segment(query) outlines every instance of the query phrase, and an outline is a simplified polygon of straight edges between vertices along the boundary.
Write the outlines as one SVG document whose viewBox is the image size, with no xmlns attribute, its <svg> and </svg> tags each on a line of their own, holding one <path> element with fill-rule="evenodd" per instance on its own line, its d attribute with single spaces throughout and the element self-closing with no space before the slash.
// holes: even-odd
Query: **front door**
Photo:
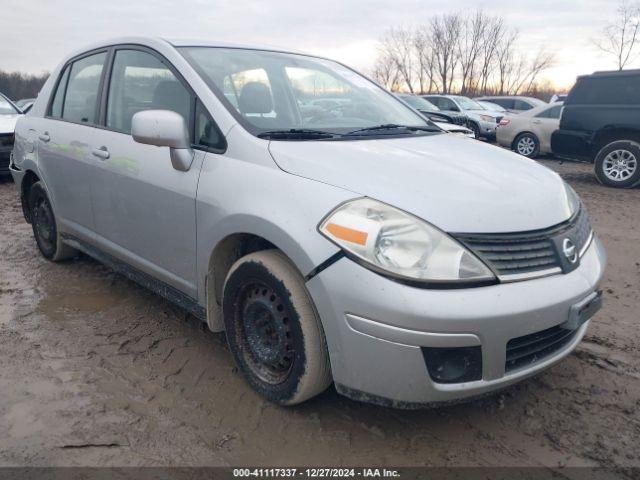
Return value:
<svg viewBox="0 0 640 480">
<path fill-rule="evenodd" d="M 98 163 L 92 186 L 92 197 L 96 230 L 100 237 L 103 249 L 172 286 L 193 297 L 197 298 L 196 277 L 196 243 L 195 198 L 203 152 L 196 151 L 196 157 L 189 171 L 185 172 L 176 170 L 172 167 L 169 148 L 139 144 L 131 137 L 131 120 L 136 112 L 152 109 L 177 111 L 188 121 L 191 117 L 192 95 L 165 64 L 151 52 L 123 48 L 115 51 L 110 79 L 105 87 L 107 95 L 103 129 L 97 130 L 93 147 L 104 152 Z"/>
</svg>

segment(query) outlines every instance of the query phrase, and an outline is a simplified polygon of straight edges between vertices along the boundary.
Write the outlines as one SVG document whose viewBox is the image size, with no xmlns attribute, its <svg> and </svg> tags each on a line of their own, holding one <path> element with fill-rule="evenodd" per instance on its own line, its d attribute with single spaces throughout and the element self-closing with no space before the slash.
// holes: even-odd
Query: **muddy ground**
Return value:
<svg viewBox="0 0 640 480">
<path fill-rule="evenodd" d="M 0 183 L 0 465 L 258 465 L 487 465 L 554 466 L 565 465 L 640 466 L 640 190 L 614 190 L 598 185 L 587 165 L 544 161 L 572 184 L 586 202 L 595 226 L 609 253 L 609 264 L 603 284 L 606 306 L 594 319 L 586 337 L 575 353 L 549 370 L 501 394 L 472 403 L 432 410 L 399 411 L 357 403 L 338 396 L 333 389 L 300 407 L 285 409 L 268 404 L 249 389 L 235 368 L 223 335 L 206 332 L 180 309 L 86 257 L 55 265 L 39 256 L 29 225 L 24 222 L 13 183 Z"/>
</svg>

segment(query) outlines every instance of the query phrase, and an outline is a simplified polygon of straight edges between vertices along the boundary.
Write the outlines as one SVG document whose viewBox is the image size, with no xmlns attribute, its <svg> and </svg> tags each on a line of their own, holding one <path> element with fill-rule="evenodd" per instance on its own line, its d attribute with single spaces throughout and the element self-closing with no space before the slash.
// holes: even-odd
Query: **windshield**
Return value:
<svg viewBox="0 0 640 480">
<path fill-rule="evenodd" d="M 411 95 L 401 95 L 400 98 L 414 108 L 422 111 L 426 111 L 435 112 L 440 110 L 437 107 L 427 100 L 423 98 L 417 96 Z"/>
<path fill-rule="evenodd" d="M 463 110 L 485 110 L 485 108 L 477 102 L 473 100 L 466 97 L 455 97 L 455 100 L 458 104 Z"/>
<path fill-rule="evenodd" d="M 395 125 L 427 127 L 431 125 L 418 114 L 374 83 L 336 62 L 309 56 L 255 50 L 209 47 L 186 47 L 178 49 L 204 79 L 212 90 L 244 127 L 256 136 L 266 132 L 300 129 L 342 134 L 381 125 Z"/>
<path fill-rule="evenodd" d="M 0 115 L 13 115 L 19 113 L 12 105 L 9 101 L 7 101 L 4 97 L 0 96 Z"/>
</svg>

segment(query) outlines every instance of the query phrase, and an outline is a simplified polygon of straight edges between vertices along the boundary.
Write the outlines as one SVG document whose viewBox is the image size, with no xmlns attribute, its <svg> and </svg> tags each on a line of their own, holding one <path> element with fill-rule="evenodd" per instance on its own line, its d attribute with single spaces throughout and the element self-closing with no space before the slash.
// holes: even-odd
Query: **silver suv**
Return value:
<svg viewBox="0 0 640 480">
<path fill-rule="evenodd" d="M 39 248 L 45 257 L 56 262 L 84 252 L 172 300 L 207 323 L 211 331 L 225 331 L 231 352 L 249 384 L 267 399 L 285 405 L 297 404 L 325 390 L 332 382 L 342 395 L 401 408 L 470 398 L 512 384 L 555 363 L 577 347 L 602 299 L 597 289 L 606 258 L 578 196 L 554 172 L 510 152 L 443 132 L 385 90 L 340 63 L 308 55 L 219 44 L 132 38 L 96 45 L 67 57 L 49 78 L 29 115 L 18 120 L 11 170 Z"/>
</svg>

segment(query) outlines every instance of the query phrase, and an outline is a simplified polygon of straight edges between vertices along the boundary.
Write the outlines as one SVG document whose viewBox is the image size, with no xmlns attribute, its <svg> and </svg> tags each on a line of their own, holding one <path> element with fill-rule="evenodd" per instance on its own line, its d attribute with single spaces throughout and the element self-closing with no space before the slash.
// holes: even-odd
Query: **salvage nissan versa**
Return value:
<svg viewBox="0 0 640 480">
<path fill-rule="evenodd" d="M 11 170 L 39 248 L 45 257 L 56 262 L 82 251 L 183 306 L 216 331 L 225 331 L 234 359 L 251 387 L 271 401 L 286 405 L 297 404 L 325 390 L 333 382 L 341 395 L 404 408 L 466 399 L 502 388 L 554 364 L 577 346 L 602 300 L 598 289 L 606 256 L 577 195 L 557 174 L 517 154 L 443 132 L 384 89 L 339 63 L 309 55 L 202 42 L 131 38 L 92 46 L 65 59 L 48 80 L 29 115 L 18 120 Z"/>
</svg>

